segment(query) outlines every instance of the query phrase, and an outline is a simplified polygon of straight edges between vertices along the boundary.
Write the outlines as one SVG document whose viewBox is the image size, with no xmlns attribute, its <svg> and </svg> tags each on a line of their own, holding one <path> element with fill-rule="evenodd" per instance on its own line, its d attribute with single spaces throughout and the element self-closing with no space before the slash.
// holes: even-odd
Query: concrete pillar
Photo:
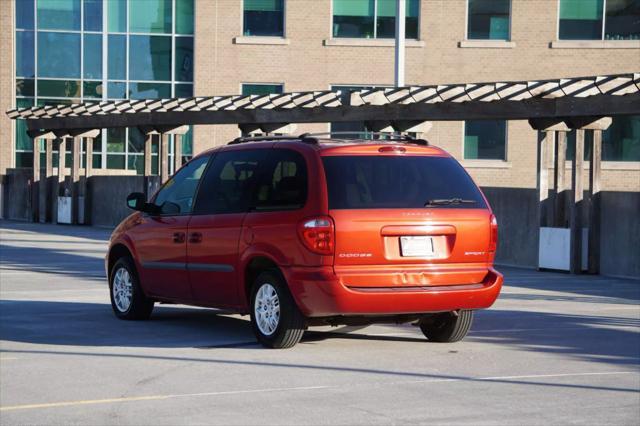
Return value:
<svg viewBox="0 0 640 426">
<path fill-rule="evenodd" d="M 550 147 L 554 147 L 555 137 L 555 131 L 538 131 L 538 138 L 537 163 L 537 189 L 539 201 L 538 209 L 539 225 L 543 227 L 549 226 L 548 221 L 549 184 L 548 167 L 548 158 Z"/>
<path fill-rule="evenodd" d="M 576 129 L 575 148 L 575 156 L 572 162 L 572 167 L 571 171 L 572 175 L 572 201 L 570 204 L 570 218 L 569 218 L 571 238 L 570 251 L 570 272 L 574 274 L 579 274 L 582 270 L 582 214 L 584 188 L 583 183 L 584 175 L 584 146 L 585 130 L 581 129 Z"/>
<path fill-rule="evenodd" d="M 600 231 L 601 209 L 600 189 L 601 169 L 602 137 L 602 129 L 593 130 L 592 153 L 590 163 L 590 187 L 589 192 L 590 198 L 588 252 L 588 272 L 592 274 L 598 274 L 600 269 L 600 243 L 601 235 Z"/>
<path fill-rule="evenodd" d="M 93 146 L 94 138 L 88 136 L 85 140 L 86 147 L 85 150 L 85 164 L 84 173 L 86 180 L 92 175 L 93 167 L 92 162 L 93 164 Z"/>
<path fill-rule="evenodd" d="M 160 162 L 159 167 L 161 179 L 162 184 L 167 181 L 169 176 L 168 169 L 168 157 L 169 151 L 168 153 L 169 143 L 169 133 L 162 133 L 160 137 L 161 137 L 160 149 L 159 150 Z"/>
<path fill-rule="evenodd" d="M 32 138 L 33 148 L 33 161 L 31 185 L 30 220 L 33 222 L 39 222 L 39 207 L 40 203 L 39 198 L 39 191 L 41 182 L 40 173 L 40 138 Z"/>
<path fill-rule="evenodd" d="M 89 179 L 92 175 L 93 169 L 93 147 L 94 137 L 84 137 L 85 145 L 85 156 L 84 179 L 81 180 L 82 184 L 82 195 L 84 198 L 82 224 L 91 224 L 91 201 L 89 191 Z"/>
<path fill-rule="evenodd" d="M 73 138 L 71 162 L 70 168 L 71 170 L 71 195 L 72 199 L 71 222 L 73 224 L 79 224 L 79 199 L 80 193 L 79 189 L 80 167 L 80 158 L 82 138 L 78 136 Z"/>
<path fill-rule="evenodd" d="M 184 137 L 180 134 L 175 134 L 174 137 L 174 175 L 182 165 L 182 137 Z"/>
<path fill-rule="evenodd" d="M 556 138 L 554 169 L 554 187 L 556 192 L 554 201 L 553 222 L 553 227 L 566 227 L 566 192 L 567 186 L 565 169 L 567 141 L 567 131 L 557 131 Z"/>
<path fill-rule="evenodd" d="M 144 154 L 144 176 L 146 177 L 151 176 L 152 172 L 152 139 L 153 135 L 149 133 L 145 135 Z"/>
<path fill-rule="evenodd" d="M 58 185 L 54 185 L 53 164 L 53 144 L 54 140 L 50 138 L 46 139 L 45 162 L 46 187 L 45 192 L 45 220 L 48 222 L 53 222 L 53 217 L 54 195 L 53 190 L 55 186 L 56 189 Z"/>
</svg>

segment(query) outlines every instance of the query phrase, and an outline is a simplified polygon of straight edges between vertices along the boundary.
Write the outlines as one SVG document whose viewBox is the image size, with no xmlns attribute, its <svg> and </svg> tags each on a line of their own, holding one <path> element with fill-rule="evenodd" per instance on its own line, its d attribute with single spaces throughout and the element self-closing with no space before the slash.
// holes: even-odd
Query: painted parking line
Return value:
<svg viewBox="0 0 640 426">
<path fill-rule="evenodd" d="M 329 385 L 325 386 L 313 386 L 278 388 L 267 388 L 193 393 L 139 396 L 84 400 L 18 405 L 0 407 L 0 412 L 37 409 L 57 408 L 64 407 L 90 405 L 150 401 L 185 398 L 220 396 L 281 392 L 308 391 L 334 389 L 343 389 L 345 385 Z M 563 378 L 589 376 L 604 376 L 619 375 L 640 374 L 640 371 L 617 371 L 615 372 L 596 372 L 523 375 L 503 376 L 447 378 L 431 379 L 412 381 L 387 382 L 380 385 L 393 386 L 407 384 L 456 382 L 473 381 L 501 381 L 527 379 L 558 378 Z M 370 384 L 356 384 L 351 386 L 370 386 Z"/>
</svg>

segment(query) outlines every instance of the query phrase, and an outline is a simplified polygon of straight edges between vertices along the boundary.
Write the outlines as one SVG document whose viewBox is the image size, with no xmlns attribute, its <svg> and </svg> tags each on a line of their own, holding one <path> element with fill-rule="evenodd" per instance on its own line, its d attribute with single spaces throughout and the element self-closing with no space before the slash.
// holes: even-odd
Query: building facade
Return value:
<svg viewBox="0 0 640 426">
<path fill-rule="evenodd" d="M 395 0 L 3 0 L 1 10 L 0 108 L 112 99 L 245 94 L 393 86 L 394 77 Z M 491 81 L 508 81 L 640 72 L 640 0 L 406 0 L 406 85 Z M 524 121 L 470 121 L 466 122 L 435 122 L 425 137 L 458 157 L 482 187 L 533 188 L 536 184 L 536 132 Z M 617 117 L 603 136 L 603 188 L 612 191 L 640 191 L 640 116 Z M 94 148 L 94 167 L 141 173 L 143 137 L 135 128 L 125 132 L 104 130 Z M 26 137 L 23 123 L 14 124 L 3 115 L 0 119 L 0 169 L 31 166 L 31 140 Z M 182 152 L 187 156 L 226 142 L 240 134 L 237 126 L 198 126 L 184 139 Z M 362 123 L 297 125 L 297 131 L 363 130 Z"/>
</svg>

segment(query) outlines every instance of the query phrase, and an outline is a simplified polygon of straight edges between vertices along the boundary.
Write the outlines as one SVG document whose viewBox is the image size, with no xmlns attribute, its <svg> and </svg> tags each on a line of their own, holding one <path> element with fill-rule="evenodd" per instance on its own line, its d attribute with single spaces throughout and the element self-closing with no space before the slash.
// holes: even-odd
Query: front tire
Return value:
<svg viewBox="0 0 640 426">
<path fill-rule="evenodd" d="M 251 299 L 251 322 L 254 333 L 258 341 L 266 347 L 279 349 L 292 347 L 300 341 L 305 331 L 305 319 L 292 297 L 286 283 L 279 273 L 275 271 L 268 271 L 260 274 L 256 279 L 252 288 Z"/>
<path fill-rule="evenodd" d="M 112 308 L 115 314 L 119 319 L 128 320 L 145 320 L 149 318 L 152 312 L 154 305 L 154 301 L 146 297 L 140 285 L 136 270 L 131 259 L 124 257 L 117 260 L 112 269 L 109 284 L 111 302 Z"/>
<path fill-rule="evenodd" d="M 453 312 L 447 312 L 423 317 L 419 323 L 420 328 L 429 341 L 445 343 L 450 343 L 462 340 L 468 333 L 471 327 L 473 320 L 473 310 L 459 310 L 457 315 Z"/>
</svg>

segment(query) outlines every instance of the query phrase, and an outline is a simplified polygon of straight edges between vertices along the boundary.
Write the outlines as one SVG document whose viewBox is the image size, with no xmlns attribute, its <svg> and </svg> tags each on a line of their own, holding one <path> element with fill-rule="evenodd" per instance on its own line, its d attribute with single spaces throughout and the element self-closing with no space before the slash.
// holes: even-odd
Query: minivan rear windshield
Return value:
<svg viewBox="0 0 640 426">
<path fill-rule="evenodd" d="M 377 209 L 400 208 L 485 208 L 486 204 L 479 190 L 464 169 L 453 159 L 449 157 L 409 156 L 328 156 L 323 158 L 324 167 L 327 181 L 330 209 Z"/>
</svg>

